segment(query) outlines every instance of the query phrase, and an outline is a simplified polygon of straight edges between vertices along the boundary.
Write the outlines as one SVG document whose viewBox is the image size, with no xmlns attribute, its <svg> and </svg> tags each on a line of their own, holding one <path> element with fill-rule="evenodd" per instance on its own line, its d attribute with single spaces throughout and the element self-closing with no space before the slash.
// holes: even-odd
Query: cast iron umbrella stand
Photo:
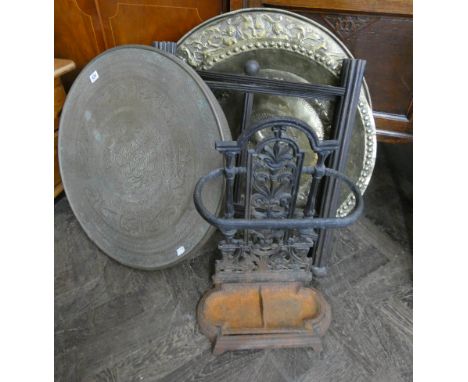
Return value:
<svg viewBox="0 0 468 382">
<path fill-rule="evenodd" d="M 221 141 L 216 143 L 216 148 L 225 158 L 225 166 L 211 172 L 199 180 L 194 191 L 195 206 L 202 217 L 221 231 L 225 238 L 218 243 L 222 258 L 216 261 L 213 288 L 205 293 L 197 308 L 198 322 L 203 333 L 213 341 L 215 353 L 241 349 L 308 346 L 318 351 L 322 349 L 321 338 L 328 328 L 331 318 L 330 307 L 318 290 L 307 286 L 312 279 L 312 274 L 319 276 L 324 274 L 326 261 L 331 252 L 332 228 L 340 228 L 354 223 L 362 213 L 363 201 L 359 189 L 344 173 L 365 67 L 365 60 L 342 60 L 340 86 L 296 83 L 257 77 L 259 65 L 254 59 L 245 63 L 245 75 L 197 71 L 212 90 L 244 92 L 244 104 L 240 133 L 236 141 Z M 312 128 L 302 121 L 293 117 L 275 116 L 251 124 L 252 105 L 255 94 L 265 94 L 309 99 L 316 98 L 336 101 L 330 139 L 320 141 Z M 224 215 L 220 218 L 207 210 L 203 203 L 203 191 L 206 183 L 222 175 L 225 179 L 225 198 Z M 353 193 L 355 205 L 348 215 L 337 218 L 336 214 L 342 182 Z M 314 166 L 304 166 L 304 152 L 293 137 L 303 133 L 318 159 Z M 311 177 L 311 184 L 305 207 L 296 207 L 300 178 Z M 176 43 L 156 42 L 152 45 L 175 55 Z"/>
</svg>

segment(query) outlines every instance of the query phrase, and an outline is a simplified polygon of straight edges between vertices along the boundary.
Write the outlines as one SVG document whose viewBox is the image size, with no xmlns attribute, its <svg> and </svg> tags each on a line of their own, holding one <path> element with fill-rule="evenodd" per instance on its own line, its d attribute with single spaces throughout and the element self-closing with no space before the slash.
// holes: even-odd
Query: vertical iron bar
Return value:
<svg viewBox="0 0 468 382">
<path fill-rule="evenodd" d="M 240 134 L 242 134 L 249 124 L 252 112 L 253 100 L 254 94 L 249 92 L 246 92 L 244 96 L 243 112 L 241 125 Z"/>
<path fill-rule="evenodd" d="M 252 191 L 251 188 L 253 183 L 251 177 L 253 173 L 253 158 L 254 152 L 249 150 L 247 153 L 247 164 L 246 178 L 245 201 L 245 208 L 244 215 L 245 219 L 251 220 L 250 219 L 251 196 Z M 248 245 L 248 231 L 246 228 L 244 231 L 244 243 Z"/>
<path fill-rule="evenodd" d="M 226 218 L 233 218 L 234 216 L 233 196 L 234 190 L 234 184 L 235 174 L 234 172 L 235 154 L 229 151 L 225 153 L 226 159 L 226 166 L 225 170 L 226 174 L 226 210 L 225 214 Z"/>
<path fill-rule="evenodd" d="M 253 104 L 254 94 L 247 91 L 244 95 L 244 100 L 242 116 L 240 131 L 240 135 L 247 129 L 250 122 L 252 112 Z M 244 72 L 249 76 L 254 76 L 258 73 L 259 69 L 259 63 L 253 60 L 245 62 L 244 68 Z M 236 204 L 240 204 L 241 190 L 241 184 L 242 182 L 240 177 L 238 177 L 236 182 L 234 199 Z M 246 163 L 246 153 L 244 149 L 240 154 L 238 158 L 238 167 L 244 167 Z"/>
<path fill-rule="evenodd" d="M 246 130 L 251 118 L 254 94 L 246 92 L 244 96 L 244 101 L 242 117 L 240 133 L 241 134 Z M 236 182 L 235 191 L 235 203 L 238 204 L 240 203 L 241 189 L 241 184 L 242 182 L 240 177 L 238 177 Z M 246 158 L 246 154 L 245 150 L 242 150 L 238 158 L 238 166 L 241 167 L 245 166 Z"/>
<path fill-rule="evenodd" d="M 309 192 L 307 201 L 306 206 L 304 209 L 304 216 L 307 217 L 313 216 L 316 213 L 315 208 L 315 204 L 321 180 L 324 175 L 320 172 L 325 168 L 324 163 L 327 156 L 319 152 L 318 156 L 318 160 L 315 167 L 320 171 L 316 171 L 312 176 L 312 180 L 311 185 Z"/>
<path fill-rule="evenodd" d="M 344 172 L 346 164 L 352 132 L 355 122 L 356 111 L 361 89 L 366 62 L 363 60 L 349 60 L 343 60 L 341 75 L 341 85 L 346 89 L 344 94 L 338 104 L 338 108 L 335 113 L 333 134 L 333 138 L 339 141 L 339 148 L 331 155 L 327 166 L 340 172 Z M 339 183 L 334 178 L 328 178 L 325 183 L 322 195 L 323 195 L 320 211 L 320 217 L 329 217 L 336 215 L 340 194 L 340 190 Z M 313 263 L 314 267 L 319 268 L 325 267 L 332 250 L 332 242 L 333 234 L 332 230 L 319 230 L 319 236 L 315 247 Z"/>
</svg>

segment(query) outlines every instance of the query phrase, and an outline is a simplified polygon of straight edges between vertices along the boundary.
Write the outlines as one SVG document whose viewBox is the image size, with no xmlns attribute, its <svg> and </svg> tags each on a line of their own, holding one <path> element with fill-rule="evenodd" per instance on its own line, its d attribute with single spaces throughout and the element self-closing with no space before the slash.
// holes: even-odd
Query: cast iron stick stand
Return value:
<svg viewBox="0 0 468 382">
<path fill-rule="evenodd" d="M 198 72 L 212 90 L 244 91 L 244 106 L 240 134 L 237 141 L 217 142 L 216 149 L 225 156 L 225 167 L 213 171 L 199 180 L 194 193 L 195 206 L 204 219 L 219 228 L 226 238 L 218 244 L 223 258 L 216 262 L 216 271 L 213 277 L 215 288 L 205 293 L 198 307 L 198 319 L 201 329 L 215 344 L 214 352 L 219 353 L 228 350 L 259 348 L 309 346 L 317 350 L 321 349 L 321 338 L 328 328 L 331 318 L 330 307 L 318 290 L 305 286 L 312 278 L 311 269 L 317 274 L 323 273 L 324 249 L 329 250 L 331 237 L 329 229 L 343 227 L 356 221 L 363 209 L 362 196 L 353 182 L 339 171 L 344 171 L 366 61 L 358 60 L 343 60 L 340 86 L 301 84 L 255 77 L 260 67 L 254 59 L 245 63 L 246 76 L 202 71 Z M 254 124 L 250 122 L 254 94 L 264 94 L 336 100 L 331 139 L 321 141 L 310 126 L 298 119 L 278 116 L 262 120 Z M 220 175 L 226 179 L 226 200 L 224 217 L 217 217 L 205 208 L 202 201 L 204 184 Z M 353 193 L 355 207 L 346 217 L 335 218 L 340 188 L 338 180 L 346 184 Z M 306 136 L 312 150 L 319 157 L 314 167 L 303 166 L 304 153 L 289 133 L 293 130 Z M 296 207 L 300 178 L 304 176 L 312 177 L 306 205 L 303 209 Z M 172 53 L 177 49 L 175 43 L 154 43 L 156 47 Z M 321 256 L 316 252 L 312 264 L 311 251 L 319 246 Z"/>
</svg>

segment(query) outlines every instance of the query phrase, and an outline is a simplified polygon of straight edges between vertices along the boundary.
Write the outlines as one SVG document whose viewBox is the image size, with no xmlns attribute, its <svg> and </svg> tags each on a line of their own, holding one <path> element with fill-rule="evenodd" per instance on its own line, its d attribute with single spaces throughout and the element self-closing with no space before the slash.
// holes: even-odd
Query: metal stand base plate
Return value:
<svg viewBox="0 0 468 382">
<path fill-rule="evenodd" d="M 228 351 L 255 349 L 288 348 L 303 347 L 311 348 L 315 351 L 320 352 L 322 349 L 322 342 L 320 338 L 312 335 L 297 333 L 285 333 L 281 334 L 246 335 L 222 335 L 217 337 L 212 354 L 218 355 Z"/>
<path fill-rule="evenodd" d="M 321 293 L 314 288 L 306 287 L 301 283 L 295 282 L 277 283 L 242 283 L 220 284 L 205 293 L 200 302 L 197 310 L 198 320 L 201 330 L 214 344 L 214 354 L 220 354 L 226 351 L 250 349 L 278 348 L 289 347 L 309 347 L 319 352 L 322 348 L 321 338 L 329 327 L 331 319 L 331 309 Z"/>
</svg>

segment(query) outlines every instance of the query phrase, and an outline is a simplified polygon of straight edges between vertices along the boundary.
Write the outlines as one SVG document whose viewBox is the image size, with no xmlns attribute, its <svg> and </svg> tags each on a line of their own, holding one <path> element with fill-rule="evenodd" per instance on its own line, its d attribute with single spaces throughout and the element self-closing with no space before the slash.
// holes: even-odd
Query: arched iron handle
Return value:
<svg viewBox="0 0 468 382">
<path fill-rule="evenodd" d="M 355 197 L 355 205 L 351 212 L 345 217 L 315 218 L 311 217 L 303 218 L 267 219 L 257 219 L 221 218 L 214 215 L 203 205 L 202 198 L 202 194 L 203 188 L 207 182 L 225 173 L 225 168 L 219 168 L 212 171 L 198 180 L 194 192 L 194 201 L 196 209 L 205 220 L 224 231 L 247 229 L 307 229 L 314 228 L 321 229 L 340 228 L 350 225 L 356 221 L 362 213 L 364 204 L 362 196 L 359 190 L 350 178 L 330 168 L 325 168 L 324 171 L 325 176 L 333 176 L 344 182 L 350 189 Z"/>
</svg>

